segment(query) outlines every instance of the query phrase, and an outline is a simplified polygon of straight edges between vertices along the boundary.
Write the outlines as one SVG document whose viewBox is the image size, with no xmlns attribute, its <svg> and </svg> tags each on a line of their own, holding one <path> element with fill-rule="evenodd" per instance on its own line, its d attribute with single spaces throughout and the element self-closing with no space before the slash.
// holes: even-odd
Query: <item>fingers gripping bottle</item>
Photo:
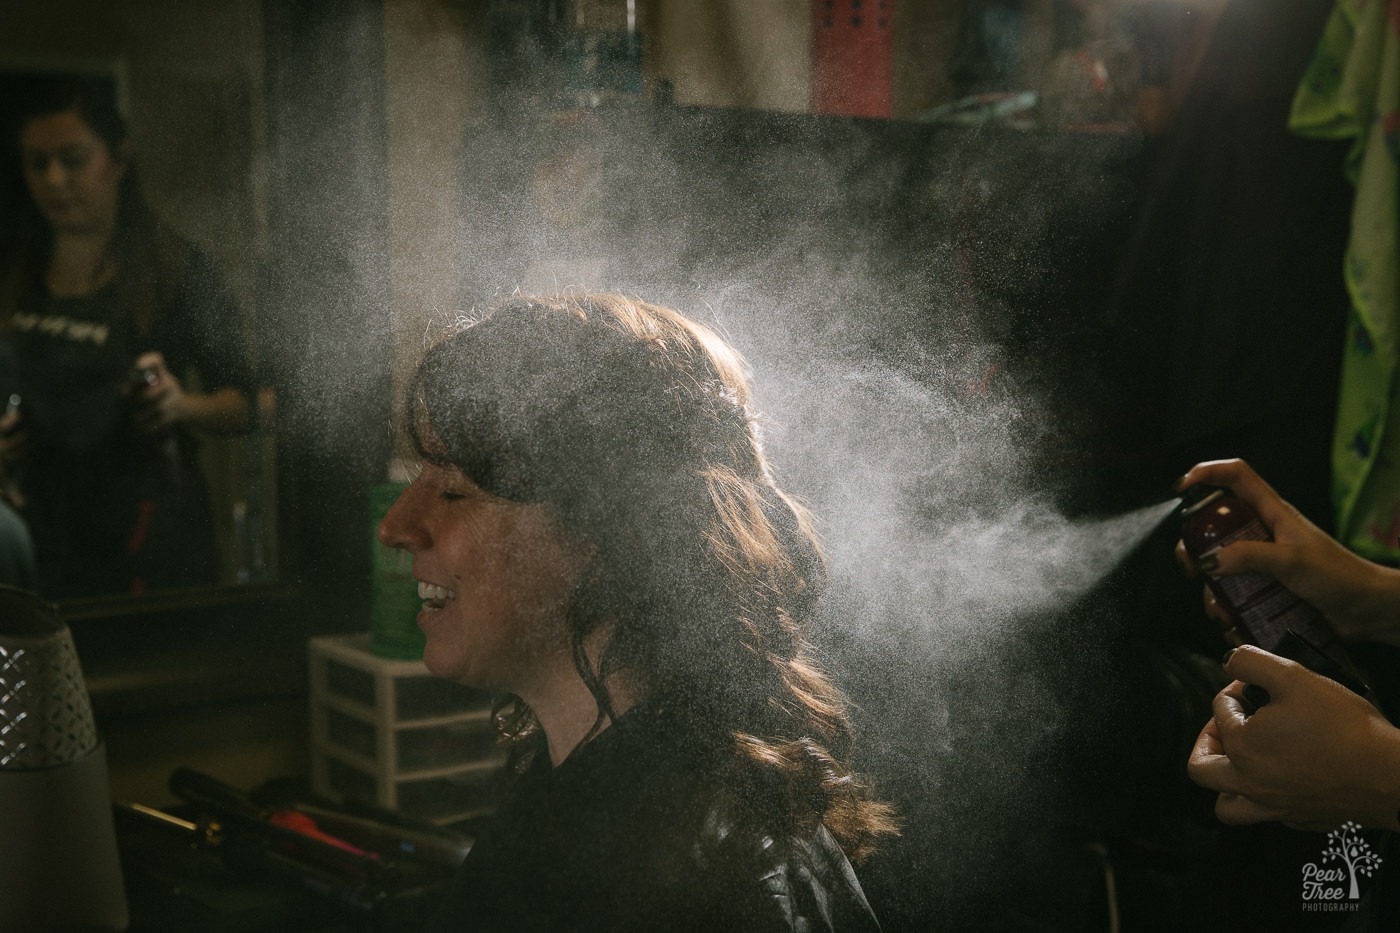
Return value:
<svg viewBox="0 0 1400 933">
<path fill-rule="evenodd" d="M 1370 690 L 1355 669 L 1346 650 L 1320 612 L 1273 577 L 1263 573 L 1253 572 L 1206 577 L 1206 583 L 1221 607 L 1229 614 L 1242 640 L 1301 663 L 1364 695 Z M 1270 541 L 1273 537 L 1253 509 L 1225 487 L 1197 484 L 1182 492 L 1182 542 L 1195 562 L 1237 541 Z"/>
</svg>

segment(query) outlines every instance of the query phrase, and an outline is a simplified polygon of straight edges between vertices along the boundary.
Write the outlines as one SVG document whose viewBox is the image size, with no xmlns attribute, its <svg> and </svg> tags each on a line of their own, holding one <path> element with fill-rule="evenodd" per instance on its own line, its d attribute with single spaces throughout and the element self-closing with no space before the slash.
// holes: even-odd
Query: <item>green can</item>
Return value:
<svg viewBox="0 0 1400 933">
<path fill-rule="evenodd" d="M 383 483 L 372 486 L 370 492 L 370 530 L 372 559 L 371 600 L 371 653 L 387 658 L 415 660 L 421 659 L 426 639 L 417 624 L 417 616 L 421 605 L 412 571 L 412 557 L 407 551 L 387 547 L 378 541 L 376 529 L 402 491 L 407 488 L 407 483 Z"/>
</svg>

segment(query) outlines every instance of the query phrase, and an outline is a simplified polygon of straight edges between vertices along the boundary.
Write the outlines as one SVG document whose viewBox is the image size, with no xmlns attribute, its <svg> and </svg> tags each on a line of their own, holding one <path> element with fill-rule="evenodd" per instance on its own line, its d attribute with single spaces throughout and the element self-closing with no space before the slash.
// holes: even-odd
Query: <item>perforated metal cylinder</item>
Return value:
<svg viewBox="0 0 1400 933">
<path fill-rule="evenodd" d="M 99 745 L 91 706 L 71 634 L 52 606 L 29 592 L 0 586 L 0 771 L 38 770 L 80 761 Z"/>
</svg>

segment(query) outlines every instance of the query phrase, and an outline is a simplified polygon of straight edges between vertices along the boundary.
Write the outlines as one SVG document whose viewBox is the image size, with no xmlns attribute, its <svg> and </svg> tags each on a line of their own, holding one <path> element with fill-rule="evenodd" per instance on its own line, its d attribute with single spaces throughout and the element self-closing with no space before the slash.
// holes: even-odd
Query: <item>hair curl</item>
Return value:
<svg viewBox="0 0 1400 933">
<path fill-rule="evenodd" d="M 850 856 L 865 855 L 875 837 L 895 829 L 892 813 L 848 767 L 852 736 L 847 700 L 815 660 L 806 632 L 825 582 L 825 561 L 806 511 L 775 485 L 761 447 L 743 360 L 712 331 L 672 310 L 614 294 L 510 299 L 441 342 L 426 355 L 410 388 L 408 431 L 423 458 L 457 467 L 487 492 L 516 501 L 549 503 L 567 529 L 596 549 L 590 572 L 579 587 L 568 617 L 576 667 L 598 703 L 597 731 L 613 714 L 609 679 L 624 671 L 645 699 L 663 703 L 700 741 L 709 736 L 759 775 L 763 796 L 798 826 L 824 822 Z M 528 708 L 516 698 L 501 709 L 497 720 L 508 737 L 526 738 L 538 729 Z M 591 660 L 583 646 L 605 625 L 609 635 L 599 656 Z"/>
</svg>

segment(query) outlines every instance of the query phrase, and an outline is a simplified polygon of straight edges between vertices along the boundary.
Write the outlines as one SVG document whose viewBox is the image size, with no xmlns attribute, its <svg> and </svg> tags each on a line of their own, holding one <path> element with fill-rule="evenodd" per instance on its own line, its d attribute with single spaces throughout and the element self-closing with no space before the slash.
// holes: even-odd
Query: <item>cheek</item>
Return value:
<svg viewBox="0 0 1400 933">
<path fill-rule="evenodd" d="M 529 536 L 522 541 L 520 546 L 510 557 L 511 570 L 509 575 L 512 597 L 537 617 L 563 619 L 569 610 L 581 572 L 578 560 L 552 536 Z"/>
<path fill-rule="evenodd" d="M 552 667 L 571 655 L 568 616 L 573 594 L 573 581 L 560 573 L 556 565 L 539 563 L 538 554 L 525 550 L 503 556 L 498 573 L 493 574 L 489 592 L 480 593 L 482 602 L 473 608 L 475 639 L 485 649 L 494 653 L 500 662 L 529 669 Z"/>
<path fill-rule="evenodd" d="M 109 165 L 94 173 L 84 187 L 94 197 L 107 204 L 115 204 L 119 198 L 120 186 L 124 173 L 119 167 Z"/>
</svg>

